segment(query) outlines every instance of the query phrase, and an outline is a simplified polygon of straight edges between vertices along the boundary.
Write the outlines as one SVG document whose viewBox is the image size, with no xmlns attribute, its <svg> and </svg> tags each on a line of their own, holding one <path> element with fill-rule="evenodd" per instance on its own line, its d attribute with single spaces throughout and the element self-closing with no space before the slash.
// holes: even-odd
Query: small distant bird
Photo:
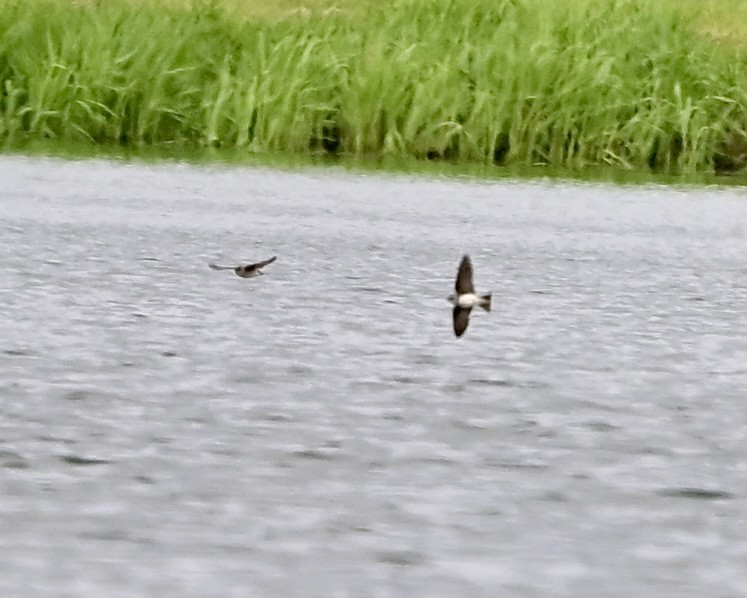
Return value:
<svg viewBox="0 0 747 598">
<path fill-rule="evenodd" d="M 469 322 L 469 316 L 472 308 L 478 306 L 489 312 L 491 309 L 491 294 L 477 295 L 474 288 L 473 281 L 473 271 L 471 261 L 468 255 L 464 255 L 461 261 L 457 275 L 455 285 L 455 289 L 456 293 L 449 296 L 448 299 L 454 306 L 453 313 L 453 326 L 456 337 L 460 337 L 467 329 Z"/>
<path fill-rule="evenodd" d="M 207 265 L 214 270 L 233 270 L 237 276 L 244 278 L 250 278 L 259 276 L 264 274 L 261 269 L 274 262 L 277 256 L 274 256 L 266 260 L 255 263 L 245 265 L 241 265 L 236 267 L 230 266 L 223 266 L 210 263 Z"/>
</svg>

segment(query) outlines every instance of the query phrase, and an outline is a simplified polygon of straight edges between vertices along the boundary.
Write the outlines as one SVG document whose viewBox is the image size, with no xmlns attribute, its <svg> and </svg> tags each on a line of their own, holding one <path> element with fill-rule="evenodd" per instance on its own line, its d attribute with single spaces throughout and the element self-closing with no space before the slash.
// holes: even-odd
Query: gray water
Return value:
<svg viewBox="0 0 747 598">
<path fill-rule="evenodd" d="M 0 161 L 0 596 L 348 597 L 657 596 L 738 598 L 747 595 L 747 193 L 742 189 L 633 188 L 554 182 L 476 182 L 324 171 L 288 172 L 259 169 L 62 161 L 5 156 Z M 447 297 L 463 252 L 472 255 L 477 291 L 493 291 L 493 311 L 474 313 L 465 337 L 454 339 Z M 236 264 L 278 254 L 263 277 L 248 280 L 207 268 L 208 261 Z"/>
</svg>

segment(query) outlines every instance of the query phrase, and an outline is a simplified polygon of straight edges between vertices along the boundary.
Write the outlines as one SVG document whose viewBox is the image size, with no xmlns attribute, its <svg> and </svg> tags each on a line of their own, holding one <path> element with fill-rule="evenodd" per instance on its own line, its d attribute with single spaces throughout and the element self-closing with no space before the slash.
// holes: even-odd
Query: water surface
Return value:
<svg viewBox="0 0 747 598">
<path fill-rule="evenodd" d="M 349 173 L 67 161 L 5 156 L 0 161 L 0 592 L 4 596 L 423 596 L 611 596 L 735 597 L 747 595 L 747 236 L 747 196 L 742 189 L 629 187 L 548 182 L 477 182 Z M 459 260 L 465 251 L 473 257 L 477 290 L 494 292 L 493 313 L 475 313 L 465 337 L 454 340 L 447 301 Z M 258 280 L 207 269 L 207 262 L 240 263 L 279 255 Z"/>
</svg>

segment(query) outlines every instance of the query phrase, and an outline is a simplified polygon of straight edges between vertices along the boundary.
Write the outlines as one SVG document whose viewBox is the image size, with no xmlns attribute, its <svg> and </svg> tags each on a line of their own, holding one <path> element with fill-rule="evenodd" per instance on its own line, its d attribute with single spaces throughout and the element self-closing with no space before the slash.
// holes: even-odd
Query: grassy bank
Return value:
<svg viewBox="0 0 747 598">
<path fill-rule="evenodd" d="M 0 137 L 11 147 L 32 138 L 120 145 L 210 146 L 256 152 L 318 153 L 408 157 L 516 165 L 541 164 L 577 169 L 596 165 L 687 174 L 741 169 L 747 161 L 747 55 L 738 43 L 729 43 L 732 28 L 719 37 L 676 5 L 660 0 L 406 0 L 371 3 L 344 2 L 334 11 L 318 0 L 306 10 L 293 10 L 288 1 L 253 13 L 245 4 L 188 4 L 183 1 L 114 0 L 72 3 L 61 0 L 0 0 Z"/>
</svg>

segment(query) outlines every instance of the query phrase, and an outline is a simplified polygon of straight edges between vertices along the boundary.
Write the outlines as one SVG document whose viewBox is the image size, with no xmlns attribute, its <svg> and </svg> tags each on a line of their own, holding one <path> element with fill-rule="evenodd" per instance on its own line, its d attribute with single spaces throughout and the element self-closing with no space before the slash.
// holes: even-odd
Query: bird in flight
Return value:
<svg viewBox="0 0 747 598">
<path fill-rule="evenodd" d="M 456 338 L 462 336 L 468 327 L 470 312 L 473 307 L 478 306 L 489 312 L 491 309 L 491 294 L 477 295 L 474 288 L 473 281 L 473 269 L 469 255 L 464 255 L 461 261 L 457 275 L 455 285 L 455 294 L 449 295 L 448 300 L 454 305 L 453 314 L 453 327 Z"/>
<path fill-rule="evenodd" d="M 240 265 L 235 267 L 231 266 L 223 266 L 210 263 L 207 265 L 214 270 L 233 270 L 237 276 L 244 278 L 251 278 L 265 274 L 261 270 L 268 265 L 275 261 L 277 256 L 274 256 L 266 260 L 255 263 L 244 265 Z"/>
</svg>

